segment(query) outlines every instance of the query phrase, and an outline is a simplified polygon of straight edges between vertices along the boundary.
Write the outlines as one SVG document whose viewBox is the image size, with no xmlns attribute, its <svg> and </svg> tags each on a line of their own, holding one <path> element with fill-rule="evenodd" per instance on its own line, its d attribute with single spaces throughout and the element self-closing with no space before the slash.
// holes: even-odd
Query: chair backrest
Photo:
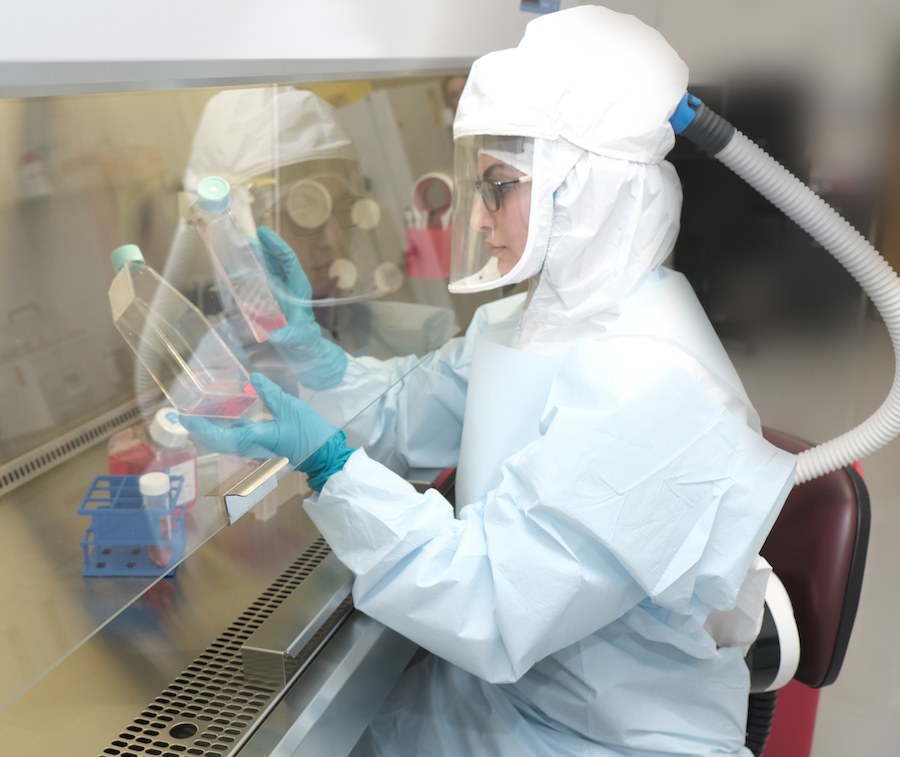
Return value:
<svg viewBox="0 0 900 757">
<path fill-rule="evenodd" d="M 801 642 L 800 664 L 794 678 L 815 688 L 830 684 L 836 679 L 845 655 L 858 605 L 865 564 L 871 517 L 869 497 L 863 480 L 853 468 L 848 467 L 793 488 L 761 551 L 785 586 L 793 606 Z M 770 429 L 763 429 L 764 437 L 775 445 L 795 454 L 810 447 L 809 443 Z"/>
</svg>

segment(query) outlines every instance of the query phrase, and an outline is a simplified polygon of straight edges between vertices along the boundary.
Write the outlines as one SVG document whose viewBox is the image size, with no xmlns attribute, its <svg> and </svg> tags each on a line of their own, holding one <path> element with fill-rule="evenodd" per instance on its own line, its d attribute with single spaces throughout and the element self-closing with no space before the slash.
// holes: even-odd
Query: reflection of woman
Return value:
<svg viewBox="0 0 900 757">
<path fill-rule="evenodd" d="M 378 253 L 367 229 L 356 228 L 345 209 L 347 197 L 363 195 L 356 148 L 338 122 L 334 108 L 313 94 L 288 87 L 222 91 L 208 102 L 196 132 L 184 178 L 184 190 L 190 196 L 201 179 L 208 175 L 222 175 L 234 185 L 247 190 L 253 217 L 241 219 L 249 230 L 259 223 L 265 223 L 298 243 L 297 254 L 310 253 L 311 268 L 324 268 L 321 258 L 331 258 L 337 253 L 347 258 L 352 245 L 370 268 L 377 262 Z"/>
<path fill-rule="evenodd" d="M 311 285 L 313 299 L 318 300 L 339 296 L 339 265 L 335 265 L 336 260 L 349 261 L 352 234 L 358 233 L 353 216 L 353 206 L 362 199 L 351 191 L 349 181 L 333 171 L 325 173 L 320 160 L 313 163 L 289 168 L 284 173 L 295 180 L 291 181 L 282 175 L 282 185 L 288 185 L 276 194 L 276 200 L 261 214 L 262 225 L 278 229 L 281 237 L 293 250 Z M 339 166 L 349 175 L 352 166 L 344 164 Z M 302 172 L 304 178 L 296 179 L 297 174 Z"/>
<path fill-rule="evenodd" d="M 401 329 L 395 312 L 403 309 L 400 303 L 385 303 L 372 300 L 396 289 L 400 282 L 383 271 L 397 271 L 393 263 L 381 260 L 373 231 L 381 219 L 378 205 L 366 196 L 357 150 L 339 122 L 334 108 L 313 94 L 286 86 L 223 91 L 209 101 L 196 131 L 183 183 L 189 197 L 204 176 L 223 175 L 248 201 L 242 223 L 249 232 L 261 223 L 278 231 L 306 273 L 312 292 L 305 305 L 316 304 L 312 312 L 325 340 L 337 342 L 351 354 L 393 355 L 427 351 L 442 343 L 456 331 L 452 312 L 426 306 L 407 306 L 405 315 L 430 325 L 429 339 L 421 340 L 419 327 Z M 277 380 L 286 390 L 296 393 L 297 365 L 287 365 L 269 343 L 257 344 L 220 281 L 219 298 L 226 318 L 216 327 L 243 361 Z M 182 222 L 170 258 L 186 261 L 191 257 L 181 249 L 197 235 Z"/>
<path fill-rule="evenodd" d="M 720 647 L 704 626 L 712 612 L 725 616 L 739 600 L 752 617 L 763 608 L 757 583 L 744 579 L 794 478 L 794 459 L 761 439 L 758 419 L 730 363 L 684 277 L 659 268 L 677 236 L 681 189 L 673 169 L 663 159 L 674 139 L 668 119 L 686 89 L 687 69 L 659 35 L 633 18 L 588 5 L 533 20 L 518 48 L 487 55 L 474 65 L 454 123 L 456 162 L 452 290 L 480 291 L 530 279 L 529 293 L 483 306 L 463 339 L 451 340 L 398 383 L 411 362 L 349 360 L 341 385 L 314 398 L 333 423 L 357 416 L 345 429 L 356 451 L 310 407 L 255 376 L 254 383 L 276 420 L 270 423 L 226 429 L 191 423 L 212 444 L 246 451 L 259 444 L 299 465 L 321 493 L 304 505 L 339 558 L 354 572 L 355 606 L 433 653 L 406 671 L 355 749 L 355 755 L 749 755 L 743 747 L 749 679 L 741 647 L 756 629 L 738 628 Z M 435 490 L 420 494 L 376 460 L 396 468 L 457 465 L 457 514 Z M 363 402 L 379 385 L 391 388 L 367 408 Z"/>
<path fill-rule="evenodd" d="M 311 284 L 314 300 L 333 296 L 337 287 L 337 280 L 331 273 L 333 264 L 336 259 L 346 259 L 347 251 L 347 237 L 344 230 L 332 215 L 323 225 L 309 232 L 292 223 L 286 212 L 282 213 L 281 236 L 294 251 Z"/>
</svg>

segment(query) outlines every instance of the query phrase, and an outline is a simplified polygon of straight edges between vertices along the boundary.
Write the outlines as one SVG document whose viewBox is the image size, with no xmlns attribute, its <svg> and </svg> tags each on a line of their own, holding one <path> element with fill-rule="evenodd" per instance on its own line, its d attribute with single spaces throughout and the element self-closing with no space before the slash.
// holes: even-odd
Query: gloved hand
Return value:
<svg viewBox="0 0 900 757">
<path fill-rule="evenodd" d="M 346 446 L 346 434 L 326 421 L 305 402 L 284 392 L 281 388 L 261 374 L 255 373 L 250 375 L 252 385 L 273 416 L 273 420 L 257 423 L 244 420 L 234 423 L 212 422 L 204 417 L 180 416 L 181 423 L 210 449 L 218 452 L 237 454 L 244 457 L 267 457 L 271 455 L 287 457 L 291 465 L 308 474 L 310 487 L 319 491 L 331 475 L 342 469 L 354 449 Z"/>
<path fill-rule="evenodd" d="M 274 274 L 269 276 L 273 292 L 287 319 L 287 325 L 271 333 L 268 339 L 298 376 L 299 381 L 309 389 L 320 390 L 332 388 L 341 382 L 348 362 L 347 355 L 340 346 L 324 338 L 311 309 L 312 287 L 295 254 L 289 245 L 268 227 L 262 226 L 258 230 L 259 242 L 270 269 Z"/>
</svg>

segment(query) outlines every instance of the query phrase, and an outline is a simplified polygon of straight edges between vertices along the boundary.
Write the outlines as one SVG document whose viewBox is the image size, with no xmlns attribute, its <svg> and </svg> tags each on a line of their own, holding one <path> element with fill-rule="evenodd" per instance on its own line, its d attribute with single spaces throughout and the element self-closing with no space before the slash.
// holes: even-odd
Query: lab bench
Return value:
<svg viewBox="0 0 900 757">
<path fill-rule="evenodd" d="M 333 556 L 302 508 L 303 477 L 288 472 L 273 493 L 229 527 L 220 496 L 202 496 L 186 517 L 187 555 L 168 578 L 83 577 L 81 543 L 88 520 L 77 514 L 78 503 L 95 475 L 106 471 L 106 444 L 97 443 L 0 499 L 0 541 L 5 559 L 2 594 L 5 608 L 0 648 L 3 708 L 0 712 L 0 741 L 4 754 L 79 755 L 255 754 L 312 755 L 326 742 L 329 754 L 347 754 L 415 651 L 414 644 L 351 608 L 349 572 Z M 200 493 L 213 490 L 222 470 L 210 466 L 208 457 L 200 466 Z M 274 663 L 284 678 L 268 674 Z"/>
</svg>

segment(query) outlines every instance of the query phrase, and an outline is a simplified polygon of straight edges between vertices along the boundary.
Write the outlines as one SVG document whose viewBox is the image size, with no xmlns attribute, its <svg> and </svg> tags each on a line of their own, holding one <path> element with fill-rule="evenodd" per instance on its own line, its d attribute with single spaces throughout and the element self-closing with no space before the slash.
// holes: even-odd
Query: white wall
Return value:
<svg viewBox="0 0 900 757">
<path fill-rule="evenodd" d="M 691 67 L 691 80 L 696 84 L 720 81 L 724 72 L 755 70 L 803 70 L 829 76 L 853 77 L 856 81 L 870 76 L 872 67 L 881 69 L 896 47 L 900 29 L 900 3 L 892 0 L 734 0 L 609 0 L 603 5 L 621 12 L 632 13 L 660 31 Z"/>
<path fill-rule="evenodd" d="M 651 0 L 609 0 L 605 4 L 612 9 L 633 14 L 660 31 L 690 67 L 690 85 L 721 84 L 731 78 L 787 77 L 807 85 L 812 107 L 808 149 L 815 179 L 865 182 L 876 176 L 884 161 L 884 144 L 896 101 L 897 75 L 900 70 L 900 3 L 895 0 Z"/>
<path fill-rule="evenodd" d="M 517 0 L 490 3 L 483 0 L 455 0 L 451 2 L 392 0 L 195 0 L 115 0 L 33 0 L 27 3 L 6 3 L 0 37 L 0 55 L 4 61 L 59 61 L 243 59 L 348 59 L 476 56 L 496 47 L 514 45 L 520 37 L 526 21 L 533 16 L 519 11 Z"/>
</svg>

